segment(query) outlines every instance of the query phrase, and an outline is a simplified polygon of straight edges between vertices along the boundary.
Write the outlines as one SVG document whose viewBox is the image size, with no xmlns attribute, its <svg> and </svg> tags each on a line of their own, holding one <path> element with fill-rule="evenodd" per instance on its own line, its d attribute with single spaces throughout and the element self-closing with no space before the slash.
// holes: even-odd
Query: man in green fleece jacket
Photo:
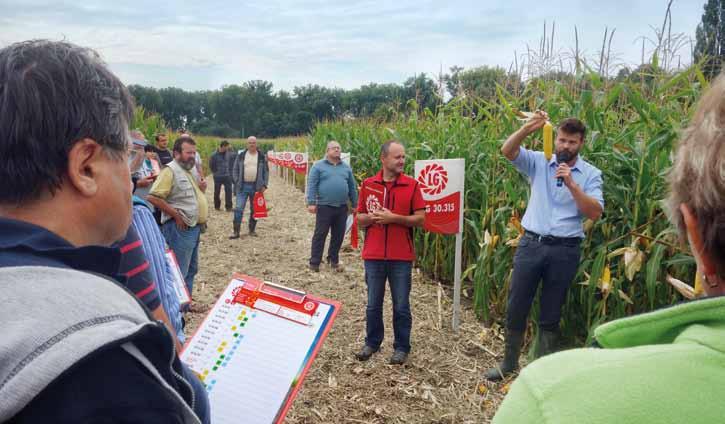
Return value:
<svg viewBox="0 0 725 424">
<path fill-rule="evenodd" d="M 688 240 L 695 259 L 706 298 L 681 304 L 661 310 L 604 324 L 594 331 L 596 343 L 600 348 L 576 349 L 544 357 L 529 365 L 518 377 L 494 418 L 493 423 L 638 423 L 725 423 L 725 296 L 725 217 L 725 131 L 725 77 L 720 76 L 701 100 L 690 127 L 684 131 L 669 178 L 671 191 L 668 201 L 669 217 L 678 228 L 682 238 Z"/>
<path fill-rule="evenodd" d="M 335 141 L 330 141 L 327 146 L 325 158 L 316 162 L 309 172 L 307 192 L 307 199 L 308 211 L 316 215 L 315 230 L 313 235 L 309 265 L 312 271 L 319 272 L 325 241 L 329 231 L 331 235 L 327 258 L 332 268 L 340 273 L 344 268 L 339 263 L 339 251 L 344 237 L 348 212 L 348 201 L 352 204 L 353 211 L 357 206 L 357 192 L 356 183 L 350 167 L 346 163 L 341 161 L 341 148 L 339 143 Z"/>
</svg>

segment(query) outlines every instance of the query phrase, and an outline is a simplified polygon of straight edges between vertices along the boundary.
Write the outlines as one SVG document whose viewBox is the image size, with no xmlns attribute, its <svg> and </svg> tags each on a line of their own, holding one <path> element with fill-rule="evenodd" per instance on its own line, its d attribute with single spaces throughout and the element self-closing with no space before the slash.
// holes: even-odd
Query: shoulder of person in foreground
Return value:
<svg viewBox="0 0 725 424">
<path fill-rule="evenodd" d="M 107 422 L 111 423 L 172 422 L 197 422 L 191 408 L 193 393 L 189 384 L 176 378 L 180 364 L 175 354 L 173 340 L 164 326 L 151 320 L 147 312 L 133 296 L 111 279 L 69 269 L 42 267 L 9 267 L 0 269 L 3 293 L 7 302 L 0 312 L 0 322 L 7 322 L 8 317 L 23 317 L 22 323 L 6 329 L 0 351 L 0 421 L 10 420 L 16 423 L 65 422 Z M 21 299 L 31 299 L 38 304 L 38 309 L 28 309 Z M 42 307 L 51 299 L 54 308 Z M 88 294 L 88 286 L 94 287 L 92 296 Z M 18 284 L 30 280 L 35 284 Z"/>
<path fill-rule="evenodd" d="M 716 382 L 725 378 L 725 369 L 720 366 L 714 367 L 714 363 L 722 364 L 725 354 L 695 343 L 649 345 L 616 349 L 599 349 L 593 348 L 573 349 L 544 357 L 528 365 L 516 379 L 493 420 L 493 424 L 514 423 L 618 423 L 665 423 L 684 422 L 694 417 L 723 417 L 725 406 L 720 406 L 725 388 Z M 690 392 L 706 397 L 714 402 L 689 401 L 684 393 L 685 388 Z M 715 411 L 704 412 L 707 405 L 715 405 Z"/>
</svg>

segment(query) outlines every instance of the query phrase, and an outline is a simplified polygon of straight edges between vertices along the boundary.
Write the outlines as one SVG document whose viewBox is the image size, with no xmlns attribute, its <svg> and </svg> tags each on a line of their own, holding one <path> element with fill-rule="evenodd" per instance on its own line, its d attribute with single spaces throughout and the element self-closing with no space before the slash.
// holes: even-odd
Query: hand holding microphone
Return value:
<svg viewBox="0 0 725 424">
<path fill-rule="evenodd" d="M 557 183 L 557 187 L 561 187 L 564 182 L 564 177 L 570 178 L 571 172 L 570 168 L 567 164 L 572 158 L 569 152 L 565 151 L 560 151 L 562 152 L 557 152 L 557 163 L 559 166 L 556 171 Z"/>
</svg>

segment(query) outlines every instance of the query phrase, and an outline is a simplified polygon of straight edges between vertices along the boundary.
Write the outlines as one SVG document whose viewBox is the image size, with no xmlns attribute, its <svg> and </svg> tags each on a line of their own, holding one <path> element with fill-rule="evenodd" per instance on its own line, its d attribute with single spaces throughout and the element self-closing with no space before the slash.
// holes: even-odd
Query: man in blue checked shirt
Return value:
<svg viewBox="0 0 725 424">
<path fill-rule="evenodd" d="M 531 195 L 522 223 L 525 233 L 520 240 L 514 259 L 513 272 L 508 297 L 504 359 L 499 365 L 486 371 L 483 375 L 489 380 L 498 381 L 518 369 L 518 360 L 525 333 L 527 317 L 540 282 L 543 279 L 540 304 L 539 328 L 535 356 L 539 357 L 555 351 L 558 341 L 558 334 L 561 309 L 568 289 L 576 274 L 580 258 L 580 242 L 584 236 L 582 221 L 585 217 L 595 222 L 601 216 L 603 209 L 602 179 L 601 171 L 580 157 L 579 153 L 585 142 L 586 128 L 583 122 L 575 118 L 567 118 L 558 125 L 555 143 L 556 155 L 547 161 L 543 153 L 529 150 L 520 146 L 524 139 L 544 126 L 548 119 L 546 112 L 538 111 L 524 125 L 507 139 L 501 149 L 502 153 L 520 172 L 528 177 L 531 185 Z"/>
</svg>

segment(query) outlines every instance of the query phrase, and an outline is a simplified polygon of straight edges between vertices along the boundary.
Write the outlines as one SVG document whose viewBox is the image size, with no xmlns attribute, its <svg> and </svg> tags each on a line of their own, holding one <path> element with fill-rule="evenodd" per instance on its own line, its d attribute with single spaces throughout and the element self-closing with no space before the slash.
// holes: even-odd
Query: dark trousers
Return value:
<svg viewBox="0 0 725 424">
<path fill-rule="evenodd" d="M 508 296 L 507 315 L 507 328 L 511 330 L 523 331 L 526 327 L 526 321 L 539 285 L 539 282 L 543 280 L 540 303 L 539 328 L 548 331 L 558 331 L 562 305 L 565 300 L 568 289 L 577 271 L 580 259 L 580 246 L 578 242 L 555 243 L 548 243 L 538 240 L 526 233 L 521 239 L 514 258 L 513 272 Z"/>
<path fill-rule="evenodd" d="M 215 209 L 220 209 L 221 201 L 220 197 L 220 193 L 222 186 L 224 187 L 225 203 L 225 210 L 231 210 L 233 206 L 232 201 L 232 181 L 230 176 L 222 177 L 218 177 L 214 176 L 214 205 Z"/>
<path fill-rule="evenodd" d="M 412 262 L 408 261 L 364 260 L 365 278 L 368 291 L 368 301 L 366 311 L 366 335 L 365 344 L 375 349 L 379 349 L 384 337 L 383 310 L 383 303 L 385 292 L 386 279 L 390 286 L 393 308 L 394 349 L 410 353 L 410 339 L 412 324 L 412 317 L 409 300 L 411 288 L 411 280 Z"/>
<path fill-rule="evenodd" d="M 317 207 L 315 228 L 312 240 L 310 263 L 312 265 L 319 266 L 322 256 L 328 232 L 332 233 L 328 251 L 327 258 L 331 264 L 339 264 L 339 252 L 345 233 L 347 218 L 347 205 L 337 207 L 324 205 L 320 205 Z"/>
</svg>

